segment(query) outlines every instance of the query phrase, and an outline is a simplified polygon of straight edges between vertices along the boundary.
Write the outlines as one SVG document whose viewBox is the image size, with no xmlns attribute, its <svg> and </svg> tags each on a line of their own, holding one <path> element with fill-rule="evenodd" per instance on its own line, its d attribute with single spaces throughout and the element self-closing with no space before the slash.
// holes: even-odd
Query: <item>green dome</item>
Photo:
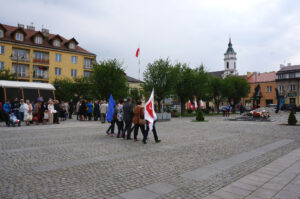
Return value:
<svg viewBox="0 0 300 199">
<path fill-rule="evenodd" d="M 233 48 L 232 47 L 231 38 L 229 39 L 228 48 L 225 54 L 236 54 Z"/>
</svg>

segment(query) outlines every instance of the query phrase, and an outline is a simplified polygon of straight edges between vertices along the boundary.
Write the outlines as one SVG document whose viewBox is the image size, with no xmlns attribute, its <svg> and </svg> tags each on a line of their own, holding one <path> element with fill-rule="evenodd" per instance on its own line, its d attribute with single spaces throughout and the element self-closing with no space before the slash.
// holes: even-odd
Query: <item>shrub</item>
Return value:
<svg viewBox="0 0 300 199">
<path fill-rule="evenodd" d="M 194 111 L 191 109 L 187 109 L 188 114 L 189 113 L 192 113 Z"/>
<path fill-rule="evenodd" d="M 196 117 L 197 122 L 198 121 L 204 121 L 204 114 L 202 110 L 200 109 L 198 109 Z"/>
<path fill-rule="evenodd" d="M 297 120 L 294 114 L 294 111 L 291 111 L 289 115 L 288 122 L 289 125 L 296 125 L 297 121 Z"/>
</svg>

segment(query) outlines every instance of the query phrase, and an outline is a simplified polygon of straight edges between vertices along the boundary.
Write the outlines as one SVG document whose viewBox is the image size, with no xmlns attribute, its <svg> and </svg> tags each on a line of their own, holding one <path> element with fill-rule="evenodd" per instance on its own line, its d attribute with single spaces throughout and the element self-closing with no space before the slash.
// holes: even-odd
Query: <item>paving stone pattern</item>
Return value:
<svg viewBox="0 0 300 199">
<path fill-rule="evenodd" d="M 283 121 L 287 121 L 288 113 L 282 113 L 273 117 L 276 122 L 253 122 L 227 121 L 219 116 L 207 117 L 208 122 L 203 123 L 191 122 L 192 118 L 176 118 L 168 122 L 160 122 L 156 124 L 161 143 L 156 144 L 150 133 L 148 145 L 137 142 L 108 137 L 105 132 L 109 125 L 91 121 L 81 122 L 73 120 L 63 122 L 59 125 L 19 127 L 12 128 L 0 127 L 0 198 L 122 198 L 180 198 L 204 198 L 271 163 L 281 157 L 300 147 L 300 127 L 280 125 Z M 225 168 L 204 178 L 188 178 L 183 175 L 221 162 Z M 290 193 L 299 183 L 299 177 L 295 177 L 276 197 L 280 199 L 280 194 Z M 254 187 L 249 184 L 242 184 L 238 186 L 247 186 L 249 190 L 243 191 L 239 194 L 245 194 L 250 191 L 254 192 Z M 259 149 L 267 149 L 262 152 L 240 159 Z M 277 185 L 277 181 L 263 184 L 266 186 Z M 233 157 L 240 157 L 239 161 L 232 163 Z M 237 187 L 231 187 L 232 192 L 237 191 Z M 300 115 L 296 114 L 298 121 L 300 121 Z M 283 176 L 289 178 L 289 173 Z M 142 136 L 138 135 L 140 141 Z"/>
</svg>

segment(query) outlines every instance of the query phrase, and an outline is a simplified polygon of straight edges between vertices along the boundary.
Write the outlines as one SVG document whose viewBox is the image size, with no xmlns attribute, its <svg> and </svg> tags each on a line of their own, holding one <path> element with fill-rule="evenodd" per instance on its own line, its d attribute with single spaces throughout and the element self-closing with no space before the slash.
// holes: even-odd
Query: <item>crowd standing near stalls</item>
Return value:
<svg viewBox="0 0 300 199">
<path fill-rule="evenodd" d="M 143 137 L 142 141 L 146 144 L 149 128 L 149 122 L 145 120 L 144 112 L 144 108 L 141 104 L 141 101 L 137 101 L 136 106 L 132 105 L 132 98 L 127 98 L 125 105 L 123 99 L 120 99 L 116 105 L 113 100 L 113 105 L 110 99 L 109 104 L 105 101 L 100 100 L 88 101 L 83 99 L 78 101 L 75 106 L 72 99 L 68 102 L 51 99 L 46 100 L 42 97 L 38 97 L 35 102 L 25 99 L 27 100 L 15 98 L 11 103 L 8 99 L 3 105 L 0 101 L 0 117 L 3 122 L 4 120 L 7 126 L 21 126 L 38 125 L 42 124 L 44 125 L 57 124 L 68 119 L 72 119 L 72 115 L 75 109 L 76 116 L 77 121 L 89 121 L 93 120 L 96 121 L 100 120 L 101 123 L 108 121 L 110 125 L 106 132 L 109 136 L 123 139 L 132 140 L 131 133 L 133 132 L 134 141 L 138 141 L 138 132 L 140 128 Z M 154 122 L 152 131 L 153 131 L 155 142 L 160 142 L 157 135 Z M 117 133 L 115 136 L 115 125 L 117 125 Z M 111 111 L 109 106 L 113 106 Z"/>
</svg>

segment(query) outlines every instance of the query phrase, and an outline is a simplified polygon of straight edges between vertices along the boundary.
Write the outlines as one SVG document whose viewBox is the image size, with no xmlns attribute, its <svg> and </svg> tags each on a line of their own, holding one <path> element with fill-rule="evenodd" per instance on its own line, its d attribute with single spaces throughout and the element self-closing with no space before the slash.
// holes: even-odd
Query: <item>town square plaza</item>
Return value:
<svg viewBox="0 0 300 199">
<path fill-rule="evenodd" d="M 135 198 L 139 199 L 162 198 L 196 198 L 215 199 L 256 198 L 260 199 L 273 198 L 300 199 L 300 126 L 286 126 L 289 112 L 280 112 L 276 115 L 273 111 L 270 122 L 250 121 L 232 121 L 220 116 L 206 116 L 206 122 L 193 122 L 194 118 L 173 118 L 167 122 L 156 122 L 156 128 L 161 142 L 156 144 L 150 131 L 147 144 L 143 144 L 141 140 L 142 136 L 140 132 L 137 142 L 109 136 L 104 133 L 110 124 L 91 121 L 85 121 L 81 122 L 74 119 L 63 122 L 59 125 L 8 127 L 1 123 L 0 132 L 0 199 L 17 198 L 51 198 L 55 199 L 78 198 L 113 198 L 120 199 Z M 300 122 L 300 114 L 296 113 L 296 117 Z M 234 118 L 239 115 L 232 115 L 228 118 Z"/>
</svg>

